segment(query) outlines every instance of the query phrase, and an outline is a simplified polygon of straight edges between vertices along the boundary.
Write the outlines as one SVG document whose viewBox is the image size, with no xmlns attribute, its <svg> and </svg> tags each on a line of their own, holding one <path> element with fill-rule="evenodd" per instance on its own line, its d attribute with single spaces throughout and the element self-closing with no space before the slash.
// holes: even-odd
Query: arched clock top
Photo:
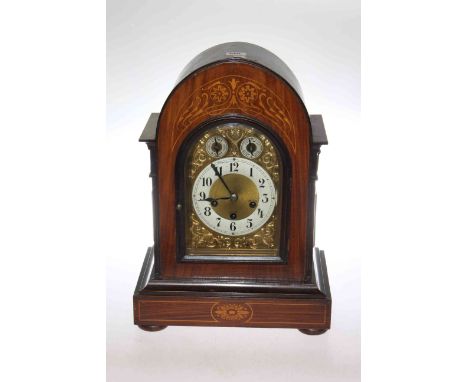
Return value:
<svg viewBox="0 0 468 382">
<path fill-rule="evenodd" d="M 290 112 L 282 99 L 264 84 L 254 79 L 232 74 L 213 79 L 195 90 L 180 107 L 172 128 L 171 140 L 173 148 L 177 147 L 178 141 L 184 134 L 184 130 L 192 128 L 194 124 L 211 116 L 222 115 L 229 113 L 236 113 L 253 117 L 262 115 L 280 130 L 289 142 L 292 152 L 296 152 L 297 140 L 297 130 L 291 117 Z"/>
<path fill-rule="evenodd" d="M 294 74 L 284 61 L 270 51 L 260 46 L 254 44 L 243 42 L 229 42 L 214 46 L 202 52 L 195 57 L 186 65 L 177 79 L 177 84 L 192 73 L 197 71 L 205 66 L 227 61 L 236 62 L 247 62 L 261 66 L 270 70 L 285 80 L 297 93 L 303 99 L 303 94 L 299 82 Z"/>
<path fill-rule="evenodd" d="M 228 61 L 208 66 L 204 66 L 199 71 L 189 75 L 176 87 L 167 100 L 161 112 L 158 125 L 158 135 L 163 143 L 158 143 L 158 147 L 162 149 L 162 144 L 171 152 L 176 152 L 189 133 L 205 120 L 230 115 L 245 116 L 257 120 L 263 124 L 271 127 L 286 144 L 289 155 L 296 157 L 308 157 L 313 138 L 310 132 L 310 124 L 309 117 L 301 99 L 295 91 L 280 77 L 271 71 L 262 67 L 255 66 L 247 62 Z"/>
</svg>

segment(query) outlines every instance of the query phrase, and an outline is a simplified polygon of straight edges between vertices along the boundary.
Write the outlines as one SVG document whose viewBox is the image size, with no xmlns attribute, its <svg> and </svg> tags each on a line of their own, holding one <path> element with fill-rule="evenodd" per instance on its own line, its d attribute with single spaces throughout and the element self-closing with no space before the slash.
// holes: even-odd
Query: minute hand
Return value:
<svg viewBox="0 0 468 382">
<path fill-rule="evenodd" d="M 224 186 L 226 188 L 230 195 L 233 195 L 232 191 L 229 188 L 222 177 L 215 165 L 212 163 L 211 162 L 211 166 L 215 173 L 219 178 Z"/>
</svg>

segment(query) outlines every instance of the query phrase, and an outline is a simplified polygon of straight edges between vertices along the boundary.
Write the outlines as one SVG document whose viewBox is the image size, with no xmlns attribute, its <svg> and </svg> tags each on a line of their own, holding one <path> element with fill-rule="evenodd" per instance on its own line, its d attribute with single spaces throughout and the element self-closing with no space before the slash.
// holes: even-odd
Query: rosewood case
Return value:
<svg viewBox="0 0 468 382">
<path fill-rule="evenodd" d="M 147 251 L 134 294 L 134 323 L 144 330 L 156 331 L 170 325 L 262 327 L 296 328 L 307 334 L 320 334 L 330 328 L 331 314 L 331 297 L 324 252 L 315 247 L 315 186 L 320 148 L 328 143 L 321 115 L 309 115 L 304 104 L 299 84 L 293 73 L 277 56 L 258 46 L 245 43 L 227 43 L 210 48 L 193 59 L 183 71 L 176 85 L 167 99 L 160 113 L 152 113 L 139 139 L 146 143 L 150 152 L 154 230 L 154 243 Z M 222 262 L 211 261 L 183 262 L 177 252 L 181 233 L 177 228 L 179 202 L 176 190 L 176 169 L 177 157 L 188 137 L 202 125 L 227 118 L 252 121 L 267 127 L 283 143 L 291 163 L 291 171 L 287 218 L 284 222 L 287 242 L 285 261 L 274 263 L 248 261 Z M 248 102 L 235 101 L 236 89 L 247 84 L 253 88 L 258 96 Z M 208 90 L 215 86 L 225 87 L 231 99 L 222 104 L 209 97 Z"/>
</svg>

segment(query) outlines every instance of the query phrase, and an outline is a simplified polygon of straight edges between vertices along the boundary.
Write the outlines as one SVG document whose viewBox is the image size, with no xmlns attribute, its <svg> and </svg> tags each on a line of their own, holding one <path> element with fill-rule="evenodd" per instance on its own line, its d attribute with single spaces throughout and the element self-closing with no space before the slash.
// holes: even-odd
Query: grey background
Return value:
<svg viewBox="0 0 468 382">
<path fill-rule="evenodd" d="M 107 260 L 107 373 L 109 381 L 152 381 L 194 379 L 237 381 L 265 380 L 318 381 L 360 381 L 360 260 L 356 218 L 359 214 L 360 189 L 352 186 L 355 181 L 353 169 L 365 160 L 357 151 L 360 129 L 360 1 L 180 1 L 149 1 L 107 0 L 107 134 L 106 145 L 107 209 L 110 233 Z M 322 150 L 318 186 L 317 245 L 326 252 L 333 299 L 332 330 L 319 337 L 306 336 L 295 330 L 265 329 L 171 327 L 159 333 L 146 333 L 133 326 L 132 295 L 146 249 L 151 244 L 152 232 L 149 168 L 149 154 L 145 146 L 136 142 L 150 113 L 159 111 L 183 67 L 197 54 L 209 47 L 226 41 L 245 41 L 263 46 L 282 58 L 293 71 L 301 84 L 309 113 L 323 115 L 330 143 Z"/>
</svg>

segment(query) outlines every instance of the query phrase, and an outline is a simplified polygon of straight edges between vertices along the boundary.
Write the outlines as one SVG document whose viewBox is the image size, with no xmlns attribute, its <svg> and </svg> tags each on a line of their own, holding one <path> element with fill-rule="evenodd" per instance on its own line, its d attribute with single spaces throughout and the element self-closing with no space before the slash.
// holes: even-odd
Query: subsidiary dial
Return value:
<svg viewBox="0 0 468 382">
<path fill-rule="evenodd" d="M 240 149 L 243 156 L 249 159 L 254 159 L 258 157 L 259 157 L 262 152 L 263 148 L 262 142 L 257 138 L 255 137 L 248 137 L 244 139 L 243 139 L 240 146 Z"/>
<path fill-rule="evenodd" d="M 226 139 L 219 135 L 216 135 L 209 138 L 206 143 L 206 150 L 209 155 L 214 158 L 220 158 L 224 156 L 227 152 L 228 150 L 228 144 L 226 140 Z"/>
</svg>

